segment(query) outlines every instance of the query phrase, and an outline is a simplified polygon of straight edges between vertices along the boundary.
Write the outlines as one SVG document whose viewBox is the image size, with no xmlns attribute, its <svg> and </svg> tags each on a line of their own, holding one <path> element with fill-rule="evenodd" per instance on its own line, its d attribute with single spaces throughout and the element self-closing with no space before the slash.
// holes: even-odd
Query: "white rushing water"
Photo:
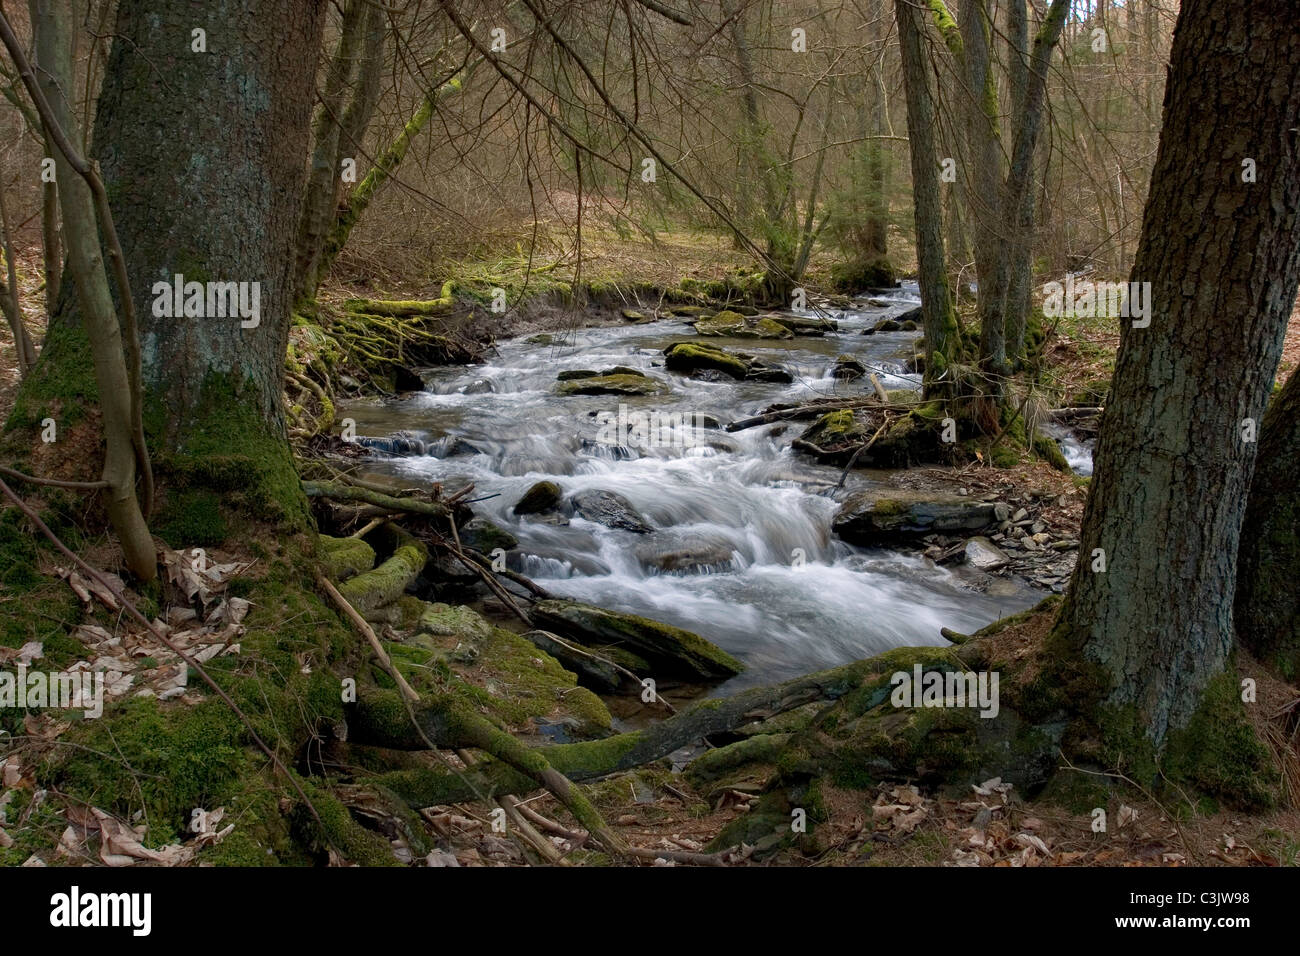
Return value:
<svg viewBox="0 0 1300 956">
<path fill-rule="evenodd" d="M 838 354 L 849 353 L 878 374 L 887 389 L 918 385 L 901 367 L 918 332 L 860 334 L 866 328 L 919 303 L 913 286 L 889 296 L 891 304 L 835 314 L 840 332 L 784 341 L 716 339 L 711 342 L 782 366 L 795 375 L 794 385 L 696 380 L 663 369 L 664 346 L 696 337 L 686 319 L 557 333 L 551 346 L 519 339 L 500 344 L 494 357 L 484 365 L 427 370 L 425 393 L 346 404 L 339 413 L 356 419 L 358 435 L 383 436 L 399 430 L 430 443 L 433 454 L 376 462 L 375 469 L 450 485 L 475 482 L 476 511 L 510 531 L 521 542 L 509 563 L 553 592 L 614 609 L 639 613 L 698 632 L 746 662 L 748 671 L 725 686 L 726 691 L 868 656 L 899 645 L 944 645 L 940 626 L 966 632 L 1034 603 L 1035 594 L 1005 581 L 978 581 L 970 571 L 941 569 L 918 555 L 851 547 L 830 534 L 830 521 L 844 495 L 873 481 L 869 473 L 855 472 L 832 498 L 840 469 L 816 465 L 788 447 L 807 422 L 728 433 L 718 428 L 677 428 L 675 447 L 624 448 L 600 443 L 602 415 L 617 416 L 619 409 L 711 416 L 723 423 L 755 413 L 772 402 L 862 394 L 868 381 L 840 382 L 829 375 Z M 594 489 L 624 495 L 655 530 L 651 535 L 613 529 L 574 516 L 566 526 L 512 514 L 513 506 L 531 485 L 546 478 L 558 482 L 566 495 Z M 672 394 L 658 397 L 556 396 L 556 374 L 567 369 L 604 369 L 617 365 L 633 367 L 672 386 Z M 686 548 L 705 549 L 720 560 L 701 571 L 663 574 L 653 559 Z M 452 435 L 470 442 L 478 452 L 438 458 Z"/>
</svg>

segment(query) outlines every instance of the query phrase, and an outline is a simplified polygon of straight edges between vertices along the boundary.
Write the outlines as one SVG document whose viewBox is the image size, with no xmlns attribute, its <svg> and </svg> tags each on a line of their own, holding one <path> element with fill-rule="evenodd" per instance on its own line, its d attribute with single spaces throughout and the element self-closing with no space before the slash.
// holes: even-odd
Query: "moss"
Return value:
<svg viewBox="0 0 1300 956">
<path fill-rule="evenodd" d="M 1234 807 L 1253 810 L 1268 809 L 1278 802 L 1281 784 L 1281 776 L 1266 745 L 1259 739 L 1245 714 L 1235 673 L 1229 671 L 1215 677 L 1205 690 L 1200 706 L 1186 727 L 1170 736 L 1164 758 L 1165 773 L 1175 779 L 1184 779 L 1199 790 Z"/>
<path fill-rule="evenodd" d="M 580 737 L 608 732 L 613 721 L 602 700 L 586 688 L 577 687 L 577 677 L 522 636 L 490 624 L 470 608 L 435 604 L 427 605 L 417 624 L 416 647 L 390 646 L 395 665 L 419 692 L 422 687 L 438 693 L 452 693 L 505 727 L 514 728 L 536 721 L 568 719 Z M 465 681 L 443 679 L 430 666 L 441 659 L 466 675 Z"/>
<path fill-rule="evenodd" d="M 557 383 L 555 393 L 562 396 L 611 394 L 622 395 L 661 395 L 671 390 L 665 382 L 639 374 L 606 374 L 581 378 Z"/>
<path fill-rule="evenodd" d="M 89 340 L 82 326 L 70 326 L 66 321 L 51 322 L 38 361 L 29 375 L 20 385 L 4 430 L 39 428 L 43 418 L 54 417 L 60 428 L 73 425 L 85 418 L 87 410 L 98 405 L 98 392 Z"/>
<path fill-rule="evenodd" d="M 831 282 L 835 291 L 848 294 L 853 294 L 871 289 L 891 288 L 895 285 L 896 279 L 895 271 L 887 259 L 863 260 L 833 264 L 830 271 Z"/>
<path fill-rule="evenodd" d="M 332 580 L 338 582 L 370 570 L 374 567 L 375 557 L 375 550 L 361 538 L 337 538 L 321 534 L 318 538 L 318 553 L 323 573 Z"/>
<path fill-rule="evenodd" d="M 402 596 L 410 582 L 422 571 L 428 559 L 428 551 L 424 544 L 410 535 L 404 534 L 392 556 L 378 566 L 340 584 L 339 591 L 359 612 L 371 611 L 392 603 Z"/>
<path fill-rule="evenodd" d="M 673 345 L 665 350 L 667 368 L 674 371 L 689 372 L 701 369 L 715 369 L 737 379 L 743 379 L 748 373 L 748 366 L 743 360 L 720 349 L 698 343 L 687 342 Z"/>
<path fill-rule="evenodd" d="M 218 545 L 226 539 L 229 529 L 221 508 L 220 499 L 215 493 L 202 489 L 189 489 L 170 497 L 153 522 L 154 532 L 174 548 Z"/>
<path fill-rule="evenodd" d="M 1046 461 L 1056 470 L 1069 473 L 1070 467 L 1057 441 L 1047 435 L 1035 434 L 1033 441 L 1033 450 L 1036 455 Z"/>
<path fill-rule="evenodd" d="M 206 378 L 191 413 L 183 420 L 170 416 L 166 397 L 151 391 L 146 396 L 146 429 L 152 446 L 169 449 L 156 456 L 156 468 L 169 489 L 183 490 L 197 488 L 220 494 L 224 503 L 260 521 L 273 523 L 291 531 L 307 529 L 312 522 L 287 441 L 262 419 L 257 398 L 227 376 L 213 373 Z"/>
</svg>

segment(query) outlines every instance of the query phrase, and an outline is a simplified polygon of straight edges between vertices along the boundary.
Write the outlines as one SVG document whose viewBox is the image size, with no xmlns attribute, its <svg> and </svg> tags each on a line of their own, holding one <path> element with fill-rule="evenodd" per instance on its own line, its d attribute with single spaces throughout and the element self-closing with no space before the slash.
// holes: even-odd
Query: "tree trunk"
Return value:
<svg viewBox="0 0 1300 956">
<path fill-rule="evenodd" d="M 1293 372 L 1287 384 L 1271 403 L 1261 423 L 1255 473 L 1251 484 L 1239 549 L 1235 617 L 1238 639 L 1252 654 L 1293 682 L 1300 673 L 1300 590 L 1295 583 L 1300 580 L 1300 498 L 1296 492 L 1296 476 L 1300 471 L 1300 374 Z"/>
<path fill-rule="evenodd" d="M 102 477 L 108 486 L 104 493 L 104 505 L 131 572 L 145 582 L 156 577 L 156 552 L 136 494 L 137 454 L 133 424 L 133 391 L 123 348 L 122 331 L 113 302 L 100 243 L 101 227 L 90 188 L 61 149 L 54 156 L 68 255 L 68 264 L 76 290 L 76 309 L 93 362 L 105 448 Z M 80 138 L 72 107 L 63 93 L 74 87 L 69 34 L 73 20 L 71 4 L 31 0 L 29 7 L 35 42 L 37 84 L 49 108 L 50 140 L 61 129 L 66 147 Z"/>
<path fill-rule="evenodd" d="M 122 0 L 98 109 L 94 141 L 111 196 L 141 323 L 146 407 L 164 470 L 241 493 L 269 517 L 302 517 L 305 505 L 288 455 L 281 395 L 293 289 L 294 243 L 301 206 L 314 81 L 324 6 L 311 0 L 237 0 L 211 7 L 180 6 L 161 0 Z M 201 317 L 176 315 L 169 288 L 177 277 L 206 285 Z M 217 283 L 245 283 L 238 296 L 248 307 L 232 317 L 213 291 Z M 207 51 L 197 51 L 199 29 Z"/>
<path fill-rule="evenodd" d="M 939 159 L 935 142 L 935 114 L 929 86 L 922 43 L 923 19 L 908 0 L 895 0 L 895 11 L 898 24 L 908 118 L 908 127 L 914 199 L 918 273 L 926 345 L 928 357 L 924 374 L 924 390 L 929 395 L 935 393 L 948 365 L 957 354 L 958 336 L 955 312 L 947 280 L 943 236 L 943 219 L 939 177 Z"/>
<path fill-rule="evenodd" d="M 1255 444 L 1242 442 L 1242 421 L 1261 416 L 1269 396 L 1297 286 L 1300 263 L 1300 167 L 1294 129 L 1300 125 L 1300 33 L 1290 28 L 1294 5 L 1280 0 L 1255 3 L 1188 0 L 1182 6 L 1172 52 L 1162 132 L 1131 281 L 1150 282 L 1150 326 L 1136 329 L 1125 319 L 1112 394 L 1103 417 L 1077 566 L 1059 626 L 1071 647 L 1109 679 L 1107 702 L 1128 730 L 1140 730 L 1159 748 L 1170 731 L 1185 726 L 1231 649 L 1239 538 L 1255 461 Z M 1242 182 L 1242 159 L 1257 163 L 1258 183 Z M 1106 570 L 1093 570 L 1102 551 Z"/>
<path fill-rule="evenodd" d="M 341 121 L 348 84 L 353 72 L 368 7 L 364 0 L 348 0 L 343 12 L 338 43 L 325 68 L 325 80 L 314 122 L 312 155 L 302 208 L 296 251 L 295 300 L 314 295 L 316 270 L 327 229 L 333 216 L 340 169 L 336 162 L 340 152 Z"/>
</svg>

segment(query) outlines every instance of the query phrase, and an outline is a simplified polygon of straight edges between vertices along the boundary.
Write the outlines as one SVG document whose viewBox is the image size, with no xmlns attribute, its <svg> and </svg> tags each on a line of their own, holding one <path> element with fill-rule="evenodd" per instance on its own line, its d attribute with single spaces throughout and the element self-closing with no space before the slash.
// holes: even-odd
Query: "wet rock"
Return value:
<svg viewBox="0 0 1300 956">
<path fill-rule="evenodd" d="M 997 503 L 980 501 L 949 494 L 918 492 L 894 489 L 882 490 L 877 489 L 860 492 L 849 497 L 832 520 L 832 531 L 850 543 L 870 545 L 901 539 L 916 539 L 932 533 L 978 531 L 998 521 Z"/>
<path fill-rule="evenodd" d="M 376 437 L 360 436 L 356 437 L 356 443 L 370 449 L 392 456 L 421 456 L 429 454 L 429 443 L 406 432 L 397 432 L 392 435 L 384 437 Z"/>
<path fill-rule="evenodd" d="M 549 333 L 539 333 L 526 338 L 524 341 L 529 344 L 550 345 L 553 343 L 553 335 Z"/>
<path fill-rule="evenodd" d="M 1010 562 L 1010 558 L 987 538 L 979 535 L 968 540 L 964 545 L 965 563 L 979 570 L 988 572 L 995 571 L 1007 566 Z"/>
<path fill-rule="evenodd" d="M 461 541 L 464 545 L 489 555 L 494 549 L 500 548 L 508 552 L 518 547 L 518 540 L 509 532 L 483 517 L 477 515 L 458 529 Z"/>
<path fill-rule="evenodd" d="M 885 332 L 894 332 L 901 331 L 902 327 L 901 323 L 894 319 L 883 319 L 878 322 L 871 329 L 864 331 L 864 334 L 873 334 Z"/>
<path fill-rule="evenodd" d="M 612 661 L 600 656 L 596 652 L 577 649 L 549 631 L 535 630 L 524 633 L 523 637 L 535 646 L 557 660 L 560 664 L 577 676 L 580 684 L 601 693 L 616 693 L 627 679 L 619 670 Z"/>
<path fill-rule="evenodd" d="M 600 647 L 607 645 L 624 648 L 645 659 L 652 667 L 651 676 L 699 680 L 721 679 L 740 673 L 745 667 L 739 661 L 697 634 L 633 614 L 611 611 L 578 602 L 558 600 L 542 600 L 533 607 L 534 620 L 543 628 L 587 646 Z"/>
<path fill-rule="evenodd" d="M 575 493 L 570 499 L 570 504 L 575 514 L 585 519 L 613 529 L 625 530 L 640 534 L 650 533 L 654 530 L 626 498 L 616 493 L 602 490 L 592 490 Z"/>
<path fill-rule="evenodd" d="M 650 317 L 639 311 L 631 309 L 623 309 L 621 312 L 622 317 L 627 321 L 631 323 L 639 323 L 651 321 Z"/>
<path fill-rule="evenodd" d="M 558 383 L 555 390 L 560 396 L 609 394 L 636 396 L 648 396 L 661 395 L 670 391 L 669 386 L 665 383 L 647 376 L 641 372 L 634 370 L 630 373 L 626 372 L 583 377 Z"/>
<path fill-rule="evenodd" d="M 474 382 L 462 389 L 462 394 L 469 395 L 495 393 L 495 388 L 491 381 L 485 379 L 481 379 Z"/>
<path fill-rule="evenodd" d="M 404 366 L 394 364 L 392 367 L 395 390 L 399 392 L 417 392 L 425 390 L 425 384 L 422 378 L 414 371 Z"/>
<path fill-rule="evenodd" d="M 442 457 L 470 456 L 484 453 L 482 449 L 471 442 L 459 436 L 452 436 L 445 441 Z"/>
<path fill-rule="evenodd" d="M 774 314 L 765 317 L 780 324 L 796 336 L 822 336 L 827 332 L 833 332 L 838 331 L 838 324 L 833 320 L 817 317 L 809 317 L 780 314 Z"/>
<path fill-rule="evenodd" d="M 795 377 L 787 370 L 779 366 L 770 366 L 760 362 L 753 361 L 745 377 L 746 380 L 781 384 L 792 384 Z"/>
<path fill-rule="evenodd" d="M 834 366 L 831 371 L 831 377 L 841 380 L 853 380 L 861 377 L 867 373 L 866 366 L 851 355 L 841 354 L 837 358 Z"/>
<path fill-rule="evenodd" d="M 750 370 L 750 365 L 745 360 L 722 349 L 701 343 L 687 342 L 672 345 L 665 349 L 666 366 L 669 370 L 690 373 L 699 370 L 712 369 L 723 373 L 735 379 L 744 379 Z"/>
<path fill-rule="evenodd" d="M 586 378 L 596 377 L 600 374 L 597 370 L 589 369 L 571 369 L 559 372 L 556 377 L 558 381 L 568 381 Z"/>
<path fill-rule="evenodd" d="M 691 573 L 730 569 L 734 549 L 728 542 L 697 539 L 686 541 L 672 541 L 668 542 L 652 541 L 637 547 L 636 554 L 641 562 L 664 573 Z"/>
<path fill-rule="evenodd" d="M 536 483 L 529 488 L 513 508 L 515 515 L 536 514 L 552 511 L 558 507 L 563 495 L 561 487 L 553 481 L 545 480 Z"/>
<path fill-rule="evenodd" d="M 699 369 L 689 374 L 692 380 L 714 383 L 731 381 L 734 379 L 729 375 L 716 369 Z"/>
<path fill-rule="evenodd" d="M 902 325 L 912 323 L 910 331 L 916 328 L 923 321 L 922 306 L 916 306 L 894 317 L 894 319 Z"/>
</svg>

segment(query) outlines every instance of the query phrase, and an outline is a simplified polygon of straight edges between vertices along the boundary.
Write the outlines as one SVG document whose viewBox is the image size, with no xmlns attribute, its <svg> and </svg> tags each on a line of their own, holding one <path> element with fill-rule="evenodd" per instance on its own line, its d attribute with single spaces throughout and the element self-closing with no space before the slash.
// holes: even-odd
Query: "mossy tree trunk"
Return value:
<svg viewBox="0 0 1300 956">
<path fill-rule="evenodd" d="M 935 112 L 922 43 L 924 23 L 920 14 L 908 0 L 895 0 L 906 99 L 914 201 L 919 286 L 921 291 L 923 324 L 928 355 L 924 376 L 924 387 L 927 397 L 942 391 L 941 382 L 949 364 L 957 355 L 959 340 L 955 310 L 947 278 L 943 234 L 943 217 L 939 173 L 940 166 L 935 137 Z"/>
<path fill-rule="evenodd" d="M 1271 666 L 1292 681 L 1300 674 L 1300 538 L 1300 497 L 1296 488 L 1296 477 L 1300 472 L 1300 374 L 1293 372 L 1287 384 L 1271 403 L 1261 423 L 1256 463 L 1239 548 L 1235 620 L 1239 642 L 1267 665 Z"/>
<path fill-rule="evenodd" d="M 1255 3 L 1190 0 L 1182 5 L 1173 47 L 1161 137 L 1131 282 L 1151 282 L 1150 327 L 1121 326 L 1121 344 L 1109 402 L 1101 423 L 1095 470 L 1081 534 L 1080 558 L 1058 628 L 1069 654 L 1098 666 L 1106 681 L 1106 710 L 1120 718 L 1115 727 L 1143 733 L 1158 749 L 1170 731 L 1187 725 L 1212 679 L 1223 671 L 1233 642 L 1233 604 L 1238 572 L 1238 547 L 1257 446 L 1242 440 L 1242 421 L 1262 416 L 1275 374 L 1300 272 L 1300 171 L 1295 130 L 1300 124 L 1300 33 L 1291 28 L 1294 6 L 1282 0 Z M 1243 182 L 1242 162 L 1249 157 L 1257 165 L 1258 182 Z"/>
<path fill-rule="evenodd" d="M 320 281 L 322 252 L 337 210 L 344 157 L 360 160 L 361 141 L 377 103 L 387 26 L 382 7 L 364 0 L 351 0 L 344 8 L 338 43 L 326 71 L 324 87 L 314 123 L 313 151 L 299 228 L 295 282 L 295 300 L 313 298 Z"/>
<path fill-rule="evenodd" d="M 252 494 L 257 485 L 277 500 L 269 510 L 302 510 L 302 498 L 291 473 L 281 396 L 292 293 L 294 253 L 324 6 L 312 0 L 231 0 L 196 6 L 153 0 L 122 0 L 98 107 L 94 143 L 110 195 L 139 314 L 148 425 L 162 465 L 210 478 L 215 472 Z M 187 283 L 247 283 L 248 303 L 258 302 L 258 317 L 190 317 L 156 314 L 155 282 L 171 284 L 177 274 Z M 209 291 L 204 308 L 214 305 Z"/>
</svg>

